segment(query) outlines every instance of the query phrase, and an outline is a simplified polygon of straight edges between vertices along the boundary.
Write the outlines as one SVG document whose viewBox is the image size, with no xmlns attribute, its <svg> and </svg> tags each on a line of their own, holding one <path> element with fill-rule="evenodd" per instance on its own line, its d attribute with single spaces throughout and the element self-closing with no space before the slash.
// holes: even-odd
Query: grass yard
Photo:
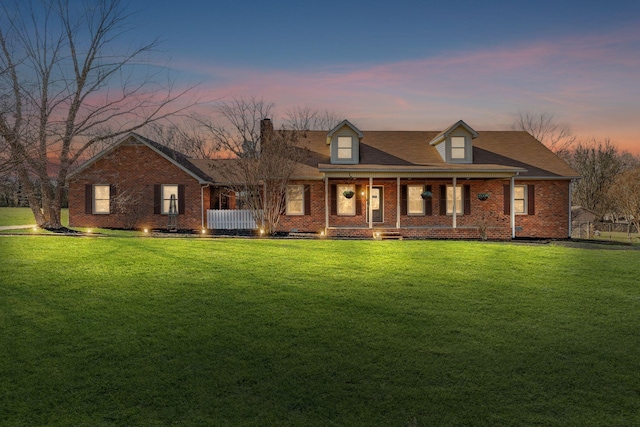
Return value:
<svg viewBox="0 0 640 427">
<path fill-rule="evenodd" d="M 423 241 L 329 241 L 21 236 L 0 236 L 0 425 L 62 425 L 115 426 L 153 425 L 290 426 L 640 426 L 640 251 L 587 250 L 548 245 L 533 246 L 496 243 Z"/>
<path fill-rule="evenodd" d="M 35 220 L 32 211 L 28 208 L 4 207 L 0 207 L 0 226 L 26 225 L 35 224 Z M 68 224 L 68 209 L 61 209 L 61 219 L 62 225 L 67 226 Z"/>
</svg>

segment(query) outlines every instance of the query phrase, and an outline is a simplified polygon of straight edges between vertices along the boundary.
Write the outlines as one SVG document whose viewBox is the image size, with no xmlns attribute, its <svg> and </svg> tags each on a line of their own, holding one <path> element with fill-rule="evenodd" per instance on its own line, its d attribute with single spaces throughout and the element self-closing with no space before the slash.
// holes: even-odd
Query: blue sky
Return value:
<svg viewBox="0 0 640 427">
<path fill-rule="evenodd" d="M 180 79 L 202 82 L 199 90 L 210 99 L 251 95 L 274 101 L 281 112 L 298 104 L 338 111 L 363 129 L 439 130 L 462 118 L 476 129 L 506 129 L 518 111 L 553 112 L 581 137 L 609 137 L 620 146 L 640 154 L 640 18 L 640 1 L 455 1 L 404 1 L 386 2 L 364 1 L 199 1 L 132 0 L 129 8 L 136 10 L 140 36 L 162 38 L 160 58 L 168 60 Z"/>
</svg>

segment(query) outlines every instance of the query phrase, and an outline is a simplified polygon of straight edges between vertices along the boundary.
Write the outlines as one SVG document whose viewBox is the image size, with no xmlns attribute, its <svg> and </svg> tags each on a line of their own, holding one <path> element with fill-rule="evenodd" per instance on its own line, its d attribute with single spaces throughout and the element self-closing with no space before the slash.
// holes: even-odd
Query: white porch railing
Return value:
<svg viewBox="0 0 640 427">
<path fill-rule="evenodd" d="M 256 223 L 252 215 L 250 210 L 207 210 L 207 227 L 210 229 L 224 229 L 228 230 L 235 229 L 240 229 L 249 230 L 257 229 Z"/>
</svg>

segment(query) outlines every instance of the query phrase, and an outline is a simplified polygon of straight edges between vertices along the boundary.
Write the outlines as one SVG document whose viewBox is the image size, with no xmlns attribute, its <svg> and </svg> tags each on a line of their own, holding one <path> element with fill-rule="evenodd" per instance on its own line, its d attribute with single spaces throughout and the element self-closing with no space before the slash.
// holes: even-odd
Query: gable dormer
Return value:
<svg viewBox="0 0 640 427">
<path fill-rule="evenodd" d="M 430 141 L 430 145 L 435 146 L 442 159 L 447 163 L 469 164 L 473 162 L 473 147 L 472 140 L 478 137 L 478 133 L 464 122 L 461 120 L 439 134 Z"/>
<path fill-rule="evenodd" d="M 327 145 L 330 145 L 330 155 L 332 164 L 359 164 L 359 144 L 363 137 L 363 133 L 347 120 L 344 120 L 327 134 Z"/>
</svg>

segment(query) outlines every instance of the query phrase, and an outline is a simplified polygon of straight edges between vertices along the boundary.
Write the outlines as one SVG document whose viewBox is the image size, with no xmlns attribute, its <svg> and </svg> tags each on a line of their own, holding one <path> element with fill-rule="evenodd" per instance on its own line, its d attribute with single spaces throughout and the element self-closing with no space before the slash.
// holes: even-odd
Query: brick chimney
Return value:
<svg viewBox="0 0 640 427">
<path fill-rule="evenodd" d="M 261 120 L 260 125 L 260 140 L 261 144 L 268 140 L 272 137 L 274 130 L 272 121 L 269 118 L 265 118 Z"/>
</svg>

